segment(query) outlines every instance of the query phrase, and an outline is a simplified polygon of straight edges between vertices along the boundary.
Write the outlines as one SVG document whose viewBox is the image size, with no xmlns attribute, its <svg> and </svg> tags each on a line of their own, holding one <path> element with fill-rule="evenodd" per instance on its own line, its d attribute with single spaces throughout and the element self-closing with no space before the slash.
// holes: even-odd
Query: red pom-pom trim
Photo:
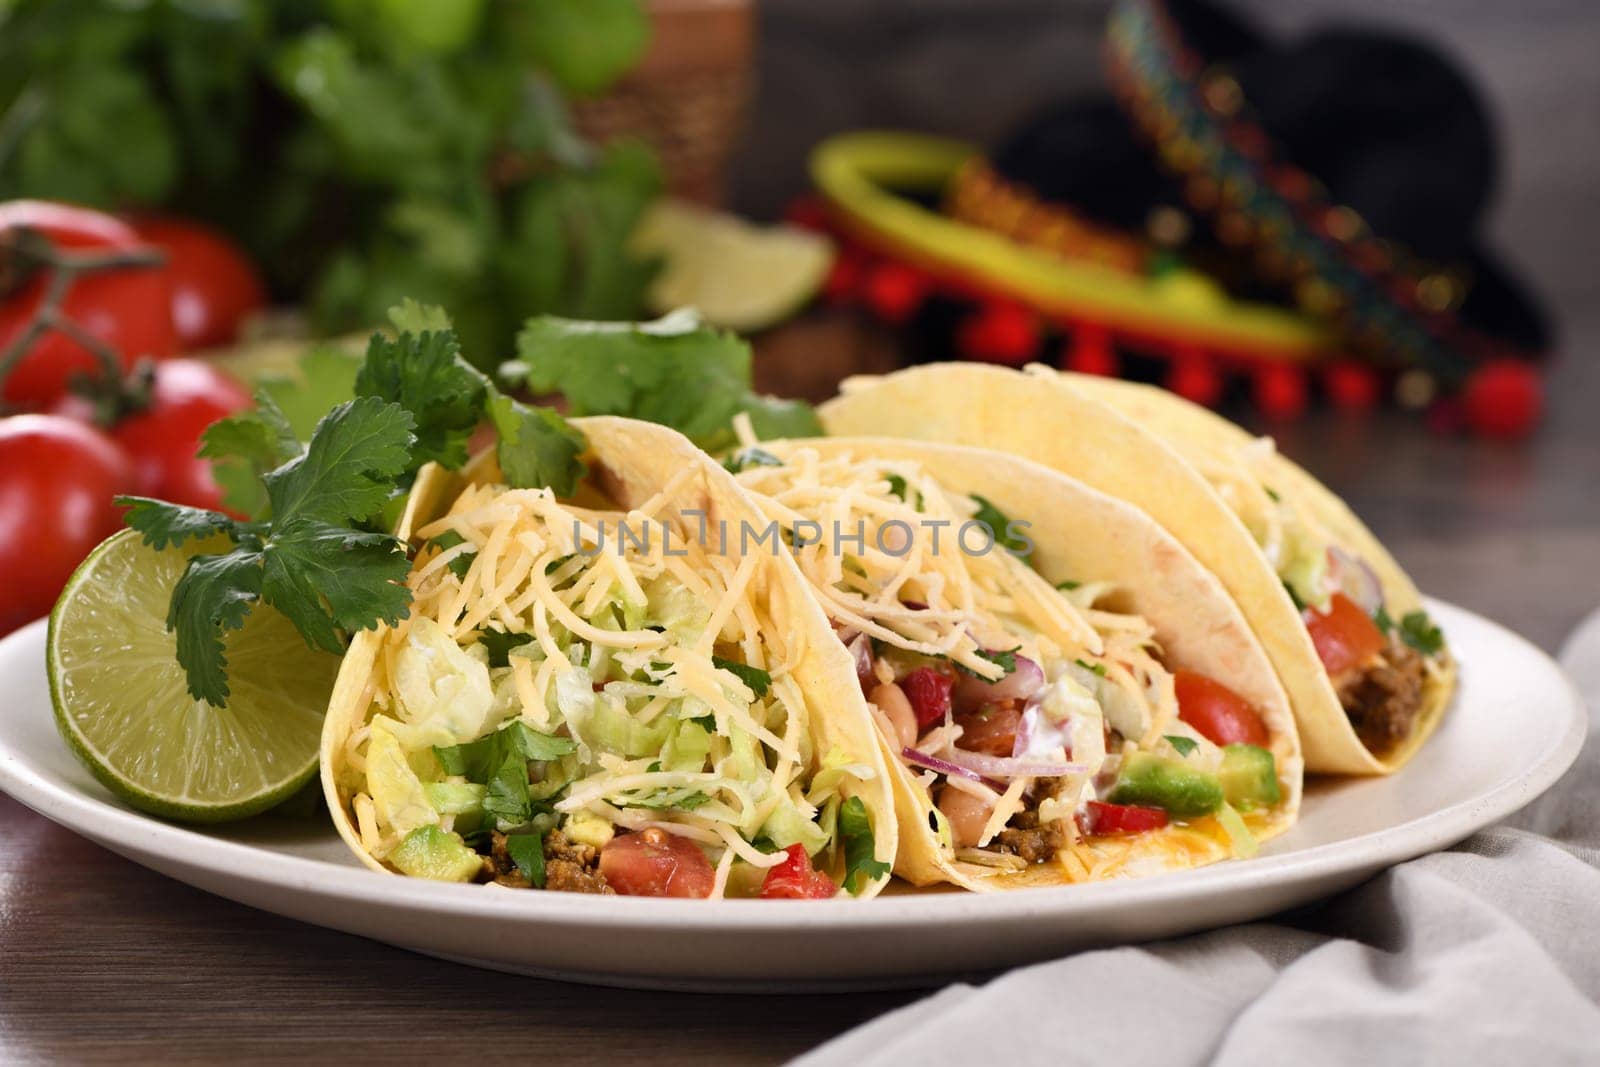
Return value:
<svg viewBox="0 0 1600 1067">
<path fill-rule="evenodd" d="M 913 268 L 901 263 L 886 261 L 878 264 L 869 271 L 866 278 L 864 294 L 867 304 L 880 318 L 892 324 L 902 323 L 911 317 L 921 305 L 928 292 L 928 280 Z"/>
<path fill-rule="evenodd" d="M 861 254 L 852 250 L 842 249 L 835 256 L 822 287 L 822 295 L 827 302 L 834 304 L 843 304 L 857 298 L 864 284 L 867 264 Z"/>
<path fill-rule="evenodd" d="M 1119 361 L 1113 348 L 1109 334 L 1099 327 L 1083 324 L 1073 330 L 1070 348 L 1063 361 L 1066 369 L 1080 373 L 1114 378 L 1119 372 Z"/>
<path fill-rule="evenodd" d="M 1199 350 L 1186 346 L 1180 351 L 1174 351 L 1172 363 L 1166 381 L 1167 388 L 1174 393 L 1202 406 L 1213 407 L 1221 400 L 1225 383 L 1219 369 Z"/>
<path fill-rule="evenodd" d="M 1323 384 L 1328 398 L 1332 405 L 1339 410 L 1357 412 L 1369 411 L 1377 405 L 1380 394 L 1380 383 L 1378 373 L 1372 368 L 1358 363 L 1347 362 L 1330 365 L 1323 373 Z"/>
<path fill-rule="evenodd" d="M 1543 384 L 1536 370 L 1528 364 L 1513 360 L 1504 359 L 1486 362 L 1470 375 L 1459 397 L 1467 425 L 1481 437 L 1503 440 L 1521 439 L 1531 433 L 1542 415 L 1544 400 Z"/>
<path fill-rule="evenodd" d="M 1256 405 L 1267 418 L 1286 421 L 1297 418 L 1306 410 L 1308 403 L 1308 389 L 1305 375 L 1300 368 L 1284 365 L 1274 365 L 1257 370 L 1253 384 L 1253 394 Z"/>
<path fill-rule="evenodd" d="M 964 355 L 976 360 L 1013 365 L 1025 363 L 1037 353 L 1040 340 L 1040 327 L 1038 317 L 1025 307 L 1011 303 L 997 302 L 985 306 L 963 320 L 958 329 L 957 343 Z"/>
<path fill-rule="evenodd" d="M 791 201 L 784 213 L 784 219 L 790 225 L 817 232 L 827 232 L 831 229 L 828 212 L 822 197 L 814 195 L 802 195 Z"/>
</svg>

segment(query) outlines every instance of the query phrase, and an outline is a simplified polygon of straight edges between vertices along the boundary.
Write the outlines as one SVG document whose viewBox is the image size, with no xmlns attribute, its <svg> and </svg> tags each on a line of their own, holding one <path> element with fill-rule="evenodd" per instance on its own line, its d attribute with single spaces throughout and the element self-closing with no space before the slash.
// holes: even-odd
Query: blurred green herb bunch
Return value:
<svg viewBox="0 0 1600 1067">
<path fill-rule="evenodd" d="M 649 22 L 635 0 L 0 0 L 0 198 L 42 197 L 119 210 L 164 209 L 212 221 L 245 245 L 265 272 L 278 299 L 304 303 L 317 329 L 331 332 L 382 321 L 384 310 L 408 295 L 449 307 L 465 350 L 491 356 L 508 351 L 517 327 L 532 312 L 593 319 L 636 319 L 654 266 L 628 256 L 626 238 L 661 185 L 655 158 L 642 145 L 620 142 L 596 149 L 574 133 L 563 102 L 568 95 L 600 93 L 637 60 L 649 38 Z"/>
</svg>

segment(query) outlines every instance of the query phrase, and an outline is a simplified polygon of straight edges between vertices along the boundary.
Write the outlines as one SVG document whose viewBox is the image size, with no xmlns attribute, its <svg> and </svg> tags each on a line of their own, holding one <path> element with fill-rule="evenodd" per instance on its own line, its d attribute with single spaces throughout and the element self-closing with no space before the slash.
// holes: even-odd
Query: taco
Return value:
<svg viewBox="0 0 1600 1067">
<path fill-rule="evenodd" d="M 978 891 L 1064 884 L 1169 871 L 1254 853 L 1257 843 L 1288 828 L 1297 813 L 1303 766 L 1288 700 L 1238 608 L 1213 576 L 1147 515 L 1033 462 L 981 449 L 853 437 L 749 445 L 728 460 L 784 538 L 842 644 L 850 650 L 894 780 L 901 838 L 896 873 L 915 884 L 947 882 Z"/>
<path fill-rule="evenodd" d="M 574 419 L 589 441 L 588 476 L 573 497 L 503 487 L 491 453 L 456 474 L 431 465 L 420 474 L 397 532 L 414 551 L 409 618 L 356 636 L 340 670 L 321 741 L 324 796 L 343 839 L 370 868 L 435 879 L 598 893 L 682 897 L 875 895 L 888 879 L 897 837 L 891 789 L 870 720 L 858 696 L 853 665 L 785 554 L 735 554 L 703 535 L 702 524 L 760 518 L 729 474 L 673 430 L 622 418 Z"/>
<path fill-rule="evenodd" d="M 1310 772 L 1389 774 L 1411 758 L 1440 722 L 1454 688 L 1455 667 L 1442 635 L 1428 618 L 1416 588 L 1381 544 L 1335 495 L 1271 446 L 1207 410 L 1152 387 L 1031 367 L 1025 372 L 971 364 L 941 364 L 846 382 L 841 396 L 824 406 L 821 417 L 831 433 L 870 432 L 921 439 L 983 444 L 1040 462 L 1140 507 L 1178 539 L 1225 584 L 1248 618 L 1292 700 Z"/>
</svg>

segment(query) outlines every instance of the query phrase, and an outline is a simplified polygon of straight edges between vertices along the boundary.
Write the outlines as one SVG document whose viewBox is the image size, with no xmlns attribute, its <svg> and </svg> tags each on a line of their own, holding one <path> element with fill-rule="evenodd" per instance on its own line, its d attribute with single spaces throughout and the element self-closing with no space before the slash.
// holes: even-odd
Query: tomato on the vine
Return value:
<svg viewBox="0 0 1600 1067">
<path fill-rule="evenodd" d="M 223 511 L 221 491 L 214 480 L 210 461 L 196 456 L 202 434 L 213 422 L 249 407 L 251 398 L 244 386 L 209 363 L 196 359 L 178 358 L 155 363 L 146 406 L 121 417 L 107 432 L 126 454 L 131 465 L 133 492 L 175 503 Z M 75 396 L 56 406 L 56 413 L 87 419 L 94 417 L 91 406 Z"/>
<path fill-rule="evenodd" d="M 187 220 L 163 217 L 138 217 L 131 221 L 139 236 L 167 253 L 166 270 L 172 285 L 172 317 L 181 349 L 188 351 L 230 344 L 237 339 L 244 319 L 266 306 L 266 289 L 259 272 L 239 248 L 225 236 L 201 224 Z"/>
<path fill-rule="evenodd" d="M 0 355 L 27 328 L 43 301 L 54 269 L 19 251 L 16 243 L 22 231 L 33 230 L 63 254 L 136 252 L 147 247 L 129 225 L 94 210 L 47 202 L 21 200 L 0 204 Z M 60 314 L 117 354 L 124 372 L 142 357 L 162 358 L 175 352 L 176 336 L 172 321 L 170 284 L 166 272 L 158 266 L 127 266 L 81 274 L 73 280 L 61 304 Z M 60 398 L 74 373 L 103 374 L 106 369 L 90 350 L 60 329 L 50 329 L 32 344 L 0 385 L 0 397 L 11 404 L 31 408 L 45 407 Z"/>
<path fill-rule="evenodd" d="M 132 488 L 130 465 L 116 445 L 93 428 L 71 419 L 50 415 L 20 415 L 0 420 L 0 585 L 0 635 L 48 612 L 74 569 L 95 545 L 118 529 L 122 520 L 112 497 Z"/>
</svg>

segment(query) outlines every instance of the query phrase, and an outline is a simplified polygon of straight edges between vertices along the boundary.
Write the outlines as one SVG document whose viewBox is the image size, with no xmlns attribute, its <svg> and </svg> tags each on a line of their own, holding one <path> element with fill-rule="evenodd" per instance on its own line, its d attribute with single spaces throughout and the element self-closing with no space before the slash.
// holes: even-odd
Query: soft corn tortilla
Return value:
<svg viewBox="0 0 1600 1067">
<path fill-rule="evenodd" d="M 817 451 L 824 459 L 840 454 L 915 462 L 951 491 L 981 494 L 1013 519 L 1029 521 L 1033 565 L 1048 581 L 1109 581 L 1117 590 L 1096 606 L 1142 616 L 1154 624 L 1168 670 L 1192 670 L 1224 682 L 1260 711 L 1270 734 L 1283 797 L 1275 808 L 1245 816 L 1258 841 L 1276 836 L 1293 824 L 1299 809 L 1303 772 L 1300 744 L 1288 698 L 1241 611 L 1217 579 L 1174 538 L 1136 508 L 1038 464 L 1010 455 L 978 449 L 886 438 L 826 438 L 761 444 L 781 460 L 804 448 Z M 1207 818 L 1194 828 L 1177 826 L 1124 838 L 1107 837 L 1072 847 L 1070 857 L 1012 872 L 956 861 L 931 829 L 932 797 L 900 759 L 898 742 L 881 738 L 892 776 L 901 837 L 896 874 L 918 885 L 946 882 L 981 891 L 1141 876 L 1194 867 L 1228 858 L 1232 850 Z"/>
<path fill-rule="evenodd" d="M 1151 516 L 1220 579 L 1245 613 L 1291 699 L 1309 772 L 1387 774 L 1404 765 L 1437 727 L 1455 685 L 1453 664 L 1429 681 L 1410 736 L 1386 753 L 1370 752 L 1354 731 L 1295 606 L 1246 527 L 1190 460 L 1227 460 L 1251 436 L 1211 412 L 1152 387 L 1030 367 L 1024 372 L 966 362 L 922 366 L 882 377 L 849 379 L 838 396 L 820 409 L 825 427 L 833 434 L 871 433 L 987 446 L 1032 459 L 1130 503 Z M 1366 560 L 1379 576 L 1386 602 L 1405 612 L 1422 606 L 1417 590 L 1378 541 L 1338 498 L 1295 464 L 1274 456 L 1281 492 L 1293 493 L 1332 532 L 1340 545 Z"/>
<path fill-rule="evenodd" d="M 897 828 L 891 782 L 855 674 L 853 657 L 838 641 L 790 558 L 781 553 L 763 557 L 747 594 L 759 601 L 761 614 L 781 628 L 796 656 L 787 666 L 807 700 L 809 723 L 817 753 L 840 752 L 851 763 L 870 765 L 877 774 L 846 791 L 860 796 L 872 819 L 876 859 L 890 864 L 896 856 Z M 699 470 L 700 476 L 687 482 L 667 510 L 700 509 L 713 530 L 718 520 L 761 522 L 760 511 L 726 471 L 674 430 L 629 419 L 598 417 L 573 420 L 589 439 L 589 477 L 573 498 L 590 504 L 608 500 L 624 510 L 649 500 L 687 466 Z M 351 775 L 346 766 L 346 740 L 365 723 L 371 702 L 371 677 L 383 629 L 357 633 L 345 657 L 333 691 L 321 741 L 321 777 L 326 800 L 339 834 L 368 868 L 395 873 L 364 849 L 349 808 Z M 442 514 L 468 484 L 491 484 L 501 477 L 492 453 L 486 453 L 458 473 L 431 464 L 421 471 L 396 531 L 403 540 Z M 862 889 L 858 897 L 877 895 L 888 881 L 887 876 Z"/>
</svg>

